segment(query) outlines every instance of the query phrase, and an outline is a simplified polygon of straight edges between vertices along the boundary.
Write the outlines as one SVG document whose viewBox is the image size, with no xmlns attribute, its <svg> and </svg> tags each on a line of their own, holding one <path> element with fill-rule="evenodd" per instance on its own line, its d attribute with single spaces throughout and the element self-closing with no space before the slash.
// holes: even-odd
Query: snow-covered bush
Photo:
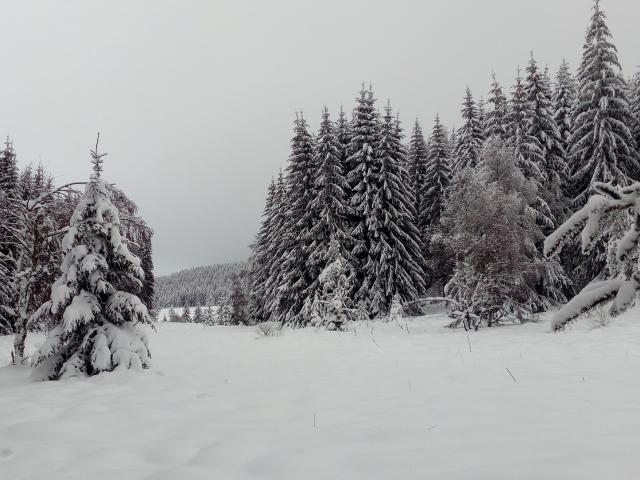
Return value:
<svg viewBox="0 0 640 480">
<path fill-rule="evenodd" d="M 619 264 L 624 264 L 632 253 L 637 250 L 640 237 L 640 183 L 621 188 L 608 183 L 596 183 L 592 186 L 597 195 L 592 196 L 586 205 L 572 216 L 551 235 L 545 240 L 545 254 L 549 257 L 558 254 L 565 245 L 581 233 L 583 253 L 587 253 L 596 245 L 599 233 L 606 215 L 621 211 L 628 211 L 632 219 L 628 230 L 616 244 L 615 258 Z M 568 323 L 601 304 L 611 302 L 609 313 L 613 316 L 619 315 L 635 304 L 638 289 L 640 289 L 640 269 L 637 262 L 634 269 L 620 269 L 617 277 L 602 281 L 596 281 L 591 283 L 554 315 L 552 325 L 555 330 L 563 329 Z"/>
<path fill-rule="evenodd" d="M 393 298 L 390 309 L 389 317 L 389 321 L 393 321 L 392 322 L 401 320 L 404 316 L 404 311 L 399 295 L 395 294 Z"/>
<path fill-rule="evenodd" d="M 60 268 L 62 273 L 51 287 L 51 297 L 33 315 L 30 322 L 51 321 L 55 326 L 32 359 L 43 378 L 54 379 L 77 375 L 93 375 L 118 368 L 146 368 L 151 364 L 146 328 L 152 322 L 146 307 L 135 294 L 141 289 L 144 276 L 140 260 L 131 254 L 120 232 L 120 221 L 118 211 L 110 201 L 107 182 L 100 176 L 103 155 L 98 155 L 97 148 L 92 153 L 94 172 L 71 219 L 69 229 L 62 242 L 66 254 Z"/>
<path fill-rule="evenodd" d="M 262 322 L 256 325 L 255 329 L 259 336 L 269 337 L 270 336 L 279 336 L 281 333 L 283 327 L 282 323 L 274 321 L 268 321 Z"/>
<path fill-rule="evenodd" d="M 536 193 L 515 164 L 515 159 L 510 149 L 501 144 L 490 143 L 485 149 L 481 163 L 476 170 L 468 169 L 457 175 L 443 219 L 443 239 L 455 261 L 454 273 L 444 289 L 445 296 L 457 305 L 450 313 L 467 311 L 481 319 L 481 323 L 487 326 L 494 325 L 506 317 L 516 318 L 525 316 L 540 299 L 533 286 L 539 273 L 539 266 L 536 261 L 535 238 L 537 231 L 529 203 Z M 467 314 L 454 317 L 462 319 L 453 325 L 463 324 Z"/>
<path fill-rule="evenodd" d="M 475 325 L 492 326 L 506 319 L 523 322 L 533 313 L 546 309 L 565 299 L 562 291 L 570 283 L 558 261 L 543 258 L 541 245 L 544 238 L 539 223 L 539 193 L 535 182 L 525 175 L 517 163 L 512 144 L 493 138 L 486 143 L 478 168 L 465 170 L 455 178 L 443 220 L 442 242 L 455 262 L 454 273 L 444 289 L 444 295 L 458 305 L 450 312 L 455 318 L 453 326 L 462 325 L 474 316 L 480 319 Z"/>
<path fill-rule="evenodd" d="M 611 321 L 611 316 L 609 312 L 609 306 L 605 303 L 600 303 L 584 315 L 588 317 L 592 327 L 595 328 L 602 328 L 608 326 Z"/>
</svg>

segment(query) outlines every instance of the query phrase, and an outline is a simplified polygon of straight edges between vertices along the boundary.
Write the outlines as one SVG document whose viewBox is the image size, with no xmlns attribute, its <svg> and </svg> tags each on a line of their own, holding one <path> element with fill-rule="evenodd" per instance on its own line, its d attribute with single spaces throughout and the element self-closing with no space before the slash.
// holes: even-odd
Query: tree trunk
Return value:
<svg viewBox="0 0 640 480">
<path fill-rule="evenodd" d="M 30 297 L 31 281 L 26 272 L 21 272 L 24 264 L 24 257 L 25 253 L 23 249 L 16 269 L 17 279 L 19 282 L 18 307 L 18 316 L 15 327 L 13 364 L 23 364 L 25 361 L 24 353 L 27 334 L 28 309 Z"/>
<path fill-rule="evenodd" d="M 23 318 L 19 318 L 16 324 L 16 331 L 14 339 L 14 351 L 13 360 L 14 364 L 21 364 L 25 362 L 24 354 L 26 338 L 27 334 L 26 323 Z"/>
</svg>

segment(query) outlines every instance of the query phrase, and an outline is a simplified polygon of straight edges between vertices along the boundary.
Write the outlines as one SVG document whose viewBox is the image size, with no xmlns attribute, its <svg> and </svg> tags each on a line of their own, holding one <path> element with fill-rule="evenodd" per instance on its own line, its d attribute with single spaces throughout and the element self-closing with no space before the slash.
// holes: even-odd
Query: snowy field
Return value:
<svg viewBox="0 0 640 480">
<path fill-rule="evenodd" d="M 405 326 L 372 323 L 342 334 L 314 330 L 284 331 L 281 337 L 258 338 L 253 328 L 161 323 L 152 340 L 155 367 L 142 373 L 103 374 L 93 378 L 48 382 L 30 382 L 28 369 L 0 367 L 0 479 L 30 479 L 222 479 L 421 479 L 533 479 L 640 479 L 640 310 L 634 310 L 608 327 L 595 329 L 584 322 L 561 334 L 548 333 L 549 322 L 484 330 L 468 334 L 443 328 L 444 318 L 436 315 L 407 321 Z M 0 337 L 0 363 L 7 365 L 12 337 Z M 31 349 L 41 338 L 32 338 Z"/>
</svg>

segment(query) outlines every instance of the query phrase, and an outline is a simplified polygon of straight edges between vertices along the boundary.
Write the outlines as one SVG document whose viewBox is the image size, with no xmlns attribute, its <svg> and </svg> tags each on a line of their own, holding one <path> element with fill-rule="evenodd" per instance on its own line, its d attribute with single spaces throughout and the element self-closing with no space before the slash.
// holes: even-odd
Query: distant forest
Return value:
<svg viewBox="0 0 640 480">
<path fill-rule="evenodd" d="M 196 267 L 156 278 L 154 307 L 160 308 L 190 306 L 205 306 L 220 305 L 227 300 L 233 279 L 237 275 L 243 277 L 246 266 L 246 262 L 238 262 Z"/>
</svg>

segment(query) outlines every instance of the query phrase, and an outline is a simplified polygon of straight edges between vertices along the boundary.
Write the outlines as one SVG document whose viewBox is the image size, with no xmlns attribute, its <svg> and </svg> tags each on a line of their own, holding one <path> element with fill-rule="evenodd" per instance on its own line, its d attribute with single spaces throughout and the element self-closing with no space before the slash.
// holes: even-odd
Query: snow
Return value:
<svg viewBox="0 0 640 480">
<path fill-rule="evenodd" d="M 33 382 L 28 368 L 0 367 L 0 476 L 2 480 L 33 479 L 295 479 L 515 479 L 635 479 L 640 468 L 640 309 L 636 308 L 617 318 L 607 328 L 592 328 L 588 321 L 575 322 L 564 332 L 550 334 L 550 321 L 470 332 L 442 328 L 448 320 L 440 314 L 393 323 L 372 322 L 341 333 L 313 329 L 285 330 L 277 337 L 258 336 L 254 328 L 161 323 L 150 340 L 154 356 L 153 368 L 141 372 L 121 371 L 88 378 L 70 378 L 55 382 Z M 0 365 L 9 363 L 12 337 L 0 337 Z M 26 347 L 31 354 L 43 338 L 33 335 Z"/>
</svg>

